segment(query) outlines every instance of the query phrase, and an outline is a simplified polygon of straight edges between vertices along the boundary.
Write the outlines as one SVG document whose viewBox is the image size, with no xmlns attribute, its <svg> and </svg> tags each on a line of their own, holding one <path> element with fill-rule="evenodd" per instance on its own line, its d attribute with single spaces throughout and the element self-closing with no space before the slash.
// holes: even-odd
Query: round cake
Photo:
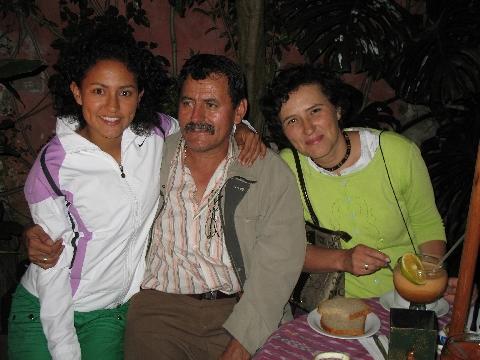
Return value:
<svg viewBox="0 0 480 360">
<path fill-rule="evenodd" d="M 371 312 L 370 308 L 363 300 L 354 298 L 334 297 L 336 298 L 325 300 L 319 304 L 317 310 L 320 315 L 320 323 L 323 329 L 329 333 L 336 335 L 351 336 L 359 336 L 365 334 L 365 323 L 367 315 Z"/>
</svg>

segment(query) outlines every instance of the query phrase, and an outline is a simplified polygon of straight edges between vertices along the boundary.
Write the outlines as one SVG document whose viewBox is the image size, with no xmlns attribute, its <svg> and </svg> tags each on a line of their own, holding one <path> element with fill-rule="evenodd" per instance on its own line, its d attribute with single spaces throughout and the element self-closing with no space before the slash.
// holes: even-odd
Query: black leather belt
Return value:
<svg viewBox="0 0 480 360">
<path fill-rule="evenodd" d="M 212 291 L 200 294 L 184 294 L 195 299 L 200 300 L 213 300 L 229 298 L 235 298 L 239 296 L 239 293 L 227 294 L 224 293 L 220 291 L 216 290 L 217 291 Z"/>
</svg>

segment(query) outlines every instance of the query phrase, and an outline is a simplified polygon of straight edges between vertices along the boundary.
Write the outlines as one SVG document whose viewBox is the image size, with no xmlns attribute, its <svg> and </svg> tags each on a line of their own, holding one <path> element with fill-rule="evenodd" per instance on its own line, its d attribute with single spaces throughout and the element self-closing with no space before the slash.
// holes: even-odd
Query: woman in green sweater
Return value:
<svg viewBox="0 0 480 360">
<path fill-rule="evenodd" d="M 263 102 L 264 113 L 272 132 L 285 135 L 292 146 L 298 151 L 305 184 L 314 212 L 323 227 L 348 232 L 353 238 L 347 242 L 342 241 L 342 249 L 327 249 L 312 245 L 308 245 L 304 270 L 310 272 L 345 271 L 345 294 L 350 297 L 377 297 L 393 289 L 392 272 L 387 268 L 388 262 L 394 264 L 401 255 L 407 252 L 415 252 L 442 257 L 445 251 L 445 234 L 442 221 L 436 207 L 432 187 L 425 164 L 416 145 L 404 137 L 392 132 L 384 132 L 363 128 L 342 129 L 341 120 L 349 106 L 342 82 L 332 74 L 309 65 L 298 65 L 281 70 L 273 81 Z M 295 163 L 291 149 L 283 149 L 281 155 L 293 172 L 297 173 Z M 312 220 L 308 210 L 304 207 L 305 219 Z"/>
</svg>

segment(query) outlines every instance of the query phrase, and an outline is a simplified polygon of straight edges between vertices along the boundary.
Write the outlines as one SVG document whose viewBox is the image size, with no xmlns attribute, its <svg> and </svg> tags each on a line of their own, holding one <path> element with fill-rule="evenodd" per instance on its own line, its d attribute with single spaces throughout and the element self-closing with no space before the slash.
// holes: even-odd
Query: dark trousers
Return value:
<svg viewBox="0 0 480 360">
<path fill-rule="evenodd" d="M 218 359 L 231 339 L 231 335 L 223 328 L 223 324 L 230 314 L 237 300 L 233 298 L 214 300 L 200 300 L 192 298 L 187 295 L 169 294 L 154 290 L 143 290 L 131 299 L 127 319 L 125 338 L 125 360 L 139 359 L 143 360 L 154 359 L 191 360 Z"/>
</svg>

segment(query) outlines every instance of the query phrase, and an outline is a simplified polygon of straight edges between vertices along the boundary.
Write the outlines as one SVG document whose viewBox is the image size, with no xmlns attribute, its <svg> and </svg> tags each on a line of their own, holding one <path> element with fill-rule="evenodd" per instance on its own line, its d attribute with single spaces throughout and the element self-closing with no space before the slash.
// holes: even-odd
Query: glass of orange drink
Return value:
<svg viewBox="0 0 480 360">
<path fill-rule="evenodd" d="M 443 264 L 439 264 L 439 259 L 433 256 L 425 255 L 416 255 L 411 253 L 407 253 L 400 257 L 395 267 L 393 275 L 394 286 L 401 296 L 410 302 L 410 309 L 422 310 L 426 309 L 425 305 L 438 299 L 443 293 L 447 284 L 448 276 Z"/>
</svg>

